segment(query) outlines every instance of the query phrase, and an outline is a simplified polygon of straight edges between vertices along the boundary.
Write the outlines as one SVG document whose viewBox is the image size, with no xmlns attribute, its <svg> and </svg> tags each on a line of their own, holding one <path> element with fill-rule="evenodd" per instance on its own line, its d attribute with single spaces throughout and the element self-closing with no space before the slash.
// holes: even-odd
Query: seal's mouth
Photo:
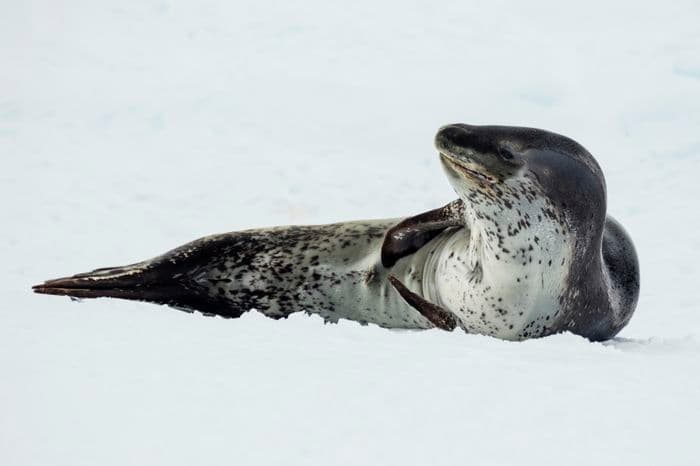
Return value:
<svg viewBox="0 0 700 466">
<path fill-rule="evenodd" d="M 491 184 L 496 183 L 497 179 L 492 176 L 483 172 L 483 168 L 476 164 L 467 162 L 455 156 L 445 152 L 440 152 L 440 157 L 443 163 L 445 164 L 450 168 L 475 180 Z"/>
</svg>

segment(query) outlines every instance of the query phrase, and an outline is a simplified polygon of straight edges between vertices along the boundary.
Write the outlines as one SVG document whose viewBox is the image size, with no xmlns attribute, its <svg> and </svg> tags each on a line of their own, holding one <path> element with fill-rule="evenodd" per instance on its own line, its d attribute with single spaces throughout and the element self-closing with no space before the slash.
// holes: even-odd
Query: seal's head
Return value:
<svg viewBox="0 0 700 466">
<path fill-rule="evenodd" d="M 481 212 L 489 200 L 508 211 L 513 206 L 520 205 L 520 212 L 527 211 L 534 198 L 544 198 L 551 202 L 551 211 L 545 212 L 550 217 L 556 216 L 574 229 L 585 228 L 590 229 L 591 223 L 598 226 L 598 235 L 602 231 L 606 208 L 606 191 L 604 178 L 601 169 L 590 153 L 578 143 L 564 136 L 535 128 L 495 126 L 477 126 L 462 124 L 451 124 L 441 128 L 436 135 L 435 144 L 440 153 L 442 163 L 453 187 L 468 205 Z"/>
<path fill-rule="evenodd" d="M 507 276 L 517 276 L 521 296 L 549 294 L 558 301 L 558 315 L 570 320 L 550 323 L 554 330 L 571 329 L 585 322 L 588 328 L 576 328 L 578 333 L 593 339 L 608 339 L 627 323 L 635 307 L 639 289 L 639 275 L 637 259 L 631 240 L 620 226 L 606 215 L 606 187 L 602 171 L 592 155 L 578 143 L 564 136 L 535 128 L 451 124 L 441 128 L 436 135 L 435 144 L 450 182 L 464 202 L 465 221 L 471 233 L 470 256 L 482 263 L 495 265 L 490 270 L 509 271 Z"/>
</svg>

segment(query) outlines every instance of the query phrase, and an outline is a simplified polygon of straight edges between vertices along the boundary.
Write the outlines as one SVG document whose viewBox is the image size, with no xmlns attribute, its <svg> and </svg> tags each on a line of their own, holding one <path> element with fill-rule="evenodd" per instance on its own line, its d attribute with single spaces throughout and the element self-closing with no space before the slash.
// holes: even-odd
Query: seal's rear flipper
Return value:
<svg viewBox="0 0 700 466">
<path fill-rule="evenodd" d="M 451 331 L 455 329 L 457 325 L 456 317 L 450 312 L 439 306 L 429 302 L 417 294 L 411 291 L 393 275 L 388 276 L 389 281 L 408 304 L 414 308 L 427 319 L 436 327 L 445 330 Z"/>
<path fill-rule="evenodd" d="M 111 297 L 124 298 L 128 299 L 137 292 L 143 292 L 147 286 L 146 262 L 126 266 L 102 268 L 90 272 L 77 274 L 72 276 L 49 280 L 41 284 L 32 287 L 33 291 L 40 294 L 63 295 L 80 298 Z"/>
<path fill-rule="evenodd" d="M 387 231 L 381 250 L 381 260 L 384 267 L 391 268 L 400 258 L 413 254 L 447 228 L 457 226 L 464 226 L 464 205 L 462 200 L 458 199 L 440 208 L 405 219 Z"/>
<path fill-rule="evenodd" d="M 191 279 L 194 259 L 201 248 L 192 246 L 206 246 L 206 242 L 200 241 L 172 251 L 155 259 L 125 266 L 98 269 L 94 271 L 48 281 L 32 287 L 34 292 L 41 294 L 69 296 L 75 298 L 97 298 L 104 297 L 143 301 L 171 306 L 183 310 L 191 311 L 195 310 L 224 317 L 239 317 L 244 312 L 232 306 L 231 302 Z"/>
</svg>

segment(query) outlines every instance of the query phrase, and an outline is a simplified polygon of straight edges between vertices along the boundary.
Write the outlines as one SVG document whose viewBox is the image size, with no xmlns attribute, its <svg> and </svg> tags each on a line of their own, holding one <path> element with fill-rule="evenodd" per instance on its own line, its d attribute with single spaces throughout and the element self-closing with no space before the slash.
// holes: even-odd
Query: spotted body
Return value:
<svg viewBox="0 0 700 466">
<path fill-rule="evenodd" d="M 321 315 L 327 322 L 336 322 L 341 318 L 393 328 L 431 328 L 431 323 L 402 300 L 387 280 L 388 270 L 381 265 L 379 252 L 386 231 L 399 220 L 374 220 L 315 226 L 299 226 L 252 230 L 205 238 L 183 248 L 197 255 L 207 248 L 206 244 L 214 244 L 219 256 L 215 261 L 207 261 L 205 266 L 191 272 L 189 280 L 212 297 L 228 302 L 230 307 L 240 312 L 255 309 L 272 318 L 286 317 L 292 313 L 302 311 Z M 404 280 L 420 283 L 422 274 L 421 259 L 424 254 L 431 254 L 428 246 L 423 253 L 406 258 L 394 266 L 390 272 Z"/>
<path fill-rule="evenodd" d="M 80 297 L 112 297 L 142 300 L 234 318 L 253 308 L 275 319 L 300 311 L 318 314 L 331 323 L 344 319 L 391 328 L 422 329 L 436 327 L 450 330 L 458 326 L 467 331 L 518 341 L 568 330 L 598 341 L 613 337 L 629 320 L 636 305 L 639 289 L 639 273 L 635 249 L 624 229 L 605 213 L 605 185 L 601 169 L 590 154 L 574 141 L 556 134 L 528 128 L 480 127 L 459 124 L 442 127 L 435 139 L 447 177 L 460 198 L 438 209 L 408 218 L 352 222 L 315 226 L 293 226 L 243 231 L 205 237 L 150 260 L 122 267 L 106 268 L 36 285 L 35 292 Z"/>
</svg>

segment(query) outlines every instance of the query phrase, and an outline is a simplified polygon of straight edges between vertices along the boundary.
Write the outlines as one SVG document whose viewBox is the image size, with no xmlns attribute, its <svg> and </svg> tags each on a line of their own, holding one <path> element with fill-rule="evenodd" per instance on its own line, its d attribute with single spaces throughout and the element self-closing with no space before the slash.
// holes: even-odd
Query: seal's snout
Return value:
<svg viewBox="0 0 700 466">
<path fill-rule="evenodd" d="M 458 123 L 444 126 L 439 129 L 435 137 L 435 145 L 441 155 L 441 159 L 449 174 L 455 175 L 459 178 L 470 179 L 476 179 L 481 182 L 486 181 L 490 183 L 504 180 L 514 175 L 525 162 L 518 150 L 520 146 L 516 132 L 506 127 L 488 126 L 477 126 Z"/>
<path fill-rule="evenodd" d="M 480 136 L 477 127 L 464 124 L 451 124 L 441 127 L 435 136 L 435 145 L 439 152 L 441 160 L 449 176 L 459 183 L 469 180 L 475 180 L 481 183 L 494 183 L 497 179 L 493 161 L 489 160 L 491 156 L 490 151 L 485 150 L 479 140 Z"/>
<path fill-rule="evenodd" d="M 473 138 L 474 132 L 472 126 L 464 124 L 451 124 L 443 126 L 439 129 L 435 137 L 435 146 L 441 153 L 452 154 L 459 152 L 459 149 L 466 149 L 471 147 L 473 143 Z"/>
</svg>

